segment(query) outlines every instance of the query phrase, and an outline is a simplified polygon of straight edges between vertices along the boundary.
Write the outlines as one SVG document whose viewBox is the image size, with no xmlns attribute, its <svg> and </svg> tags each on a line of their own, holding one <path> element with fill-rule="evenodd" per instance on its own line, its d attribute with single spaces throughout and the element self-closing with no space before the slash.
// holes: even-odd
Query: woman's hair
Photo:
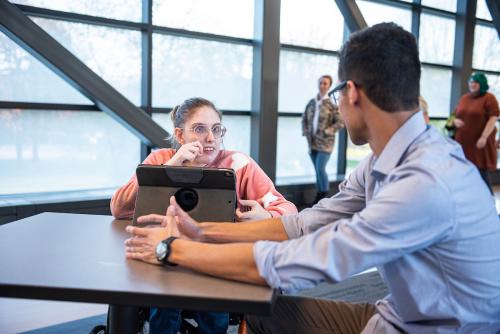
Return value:
<svg viewBox="0 0 500 334">
<path fill-rule="evenodd" d="M 222 114 L 215 106 L 212 102 L 206 99 L 199 97 L 195 97 L 187 99 L 181 104 L 174 107 L 171 112 L 170 115 L 174 128 L 183 128 L 187 120 L 201 107 L 205 106 L 210 108 L 214 110 L 222 121 Z M 177 148 L 181 145 L 177 142 L 174 133 L 168 138 L 170 140 L 174 148 Z"/>
</svg>

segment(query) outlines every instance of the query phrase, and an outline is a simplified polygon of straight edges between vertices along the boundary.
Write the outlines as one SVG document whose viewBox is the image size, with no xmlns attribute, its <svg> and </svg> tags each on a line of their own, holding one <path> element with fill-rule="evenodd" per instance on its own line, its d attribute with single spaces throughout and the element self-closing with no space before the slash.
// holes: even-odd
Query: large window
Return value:
<svg viewBox="0 0 500 334">
<path fill-rule="evenodd" d="M 295 117 L 280 117 L 278 121 L 278 137 L 276 182 L 279 186 L 280 184 L 303 183 L 315 183 L 315 173 L 314 168 L 308 153 L 308 148 L 306 140 L 302 135 L 301 118 Z M 336 178 L 337 170 L 338 134 L 336 137 L 336 143 L 333 154 L 331 155 L 326 167 L 326 170 L 331 180 Z"/>
<path fill-rule="evenodd" d="M 181 103 L 184 99 L 195 96 L 199 96 L 212 100 L 219 108 L 237 110 L 250 110 L 251 106 L 252 52 L 252 47 L 247 45 L 225 43 L 158 34 L 153 34 L 153 106 L 171 107 Z"/>
<path fill-rule="evenodd" d="M 83 1 L 65 0 L 60 0 L 56 1 L 52 0 L 13 0 L 10 2 L 21 4 L 56 10 L 67 12 L 90 15 L 122 20 L 127 20 L 139 22 L 142 16 L 142 1 L 138 0 L 87 0 Z"/>
<path fill-rule="evenodd" d="M 0 109 L 0 153 L 1 179 L 0 195 L 16 195 L 28 193 L 114 188 L 123 184 L 130 178 L 139 160 L 139 140 L 103 112 L 56 111 L 7 109 Z"/>
<path fill-rule="evenodd" d="M 390 6 L 363 0 L 358 0 L 357 3 L 369 27 L 378 23 L 391 21 L 396 23 L 406 30 L 411 32 L 411 10 L 398 7 Z"/>
<path fill-rule="evenodd" d="M 7 101 L 33 102 L 62 103 L 90 104 L 91 102 L 43 64 L 21 48 L 5 35 L 0 32 L 0 101 Z"/>
<path fill-rule="evenodd" d="M 453 61 L 453 56 L 455 32 L 455 21 L 451 19 L 429 14 L 423 13 L 420 18 L 420 29 L 419 48 L 421 61 L 440 64 L 451 65 Z"/>
<path fill-rule="evenodd" d="M 151 0 L 152 10 L 151 22 L 143 15 L 145 0 L 91 0 L 81 1 L 59 0 L 12 0 L 13 3 L 48 9 L 41 14 L 37 9 L 22 8 L 32 19 L 93 71 L 134 104 L 143 108 L 162 126 L 171 133 L 171 126 L 167 111 L 189 97 L 200 96 L 210 99 L 225 113 L 223 122 L 229 130 L 223 142 L 226 149 L 250 152 L 251 122 L 254 63 L 254 25 L 255 19 L 254 0 Z M 105 113 L 98 112 L 92 101 L 73 88 L 39 60 L 0 32 L 0 141 L 1 195 L 115 187 L 126 181 L 143 157 L 139 139 Z M 280 38 L 276 175 L 278 184 L 314 182 L 314 170 L 309 158 L 306 140 L 301 133 L 301 117 L 307 102 L 318 93 L 318 77 L 327 73 L 337 82 L 338 52 L 348 34 L 347 27 L 335 1 L 327 0 L 298 1 L 282 0 L 280 7 Z M 418 36 L 418 46 L 422 63 L 421 94 L 428 102 L 430 115 L 436 125 L 448 116 L 451 108 L 453 60 L 458 0 L 383 0 L 355 0 L 368 25 L 392 21 Z M 477 6 L 472 69 L 486 72 L 493 95 L 500 96 L 500 43 L 485 0 L 478 0 Z M 339 158 L 339 133 L 327 169 L 331 179 L 337 174 L 349 173 L 370 151 L 369 146 L 354 146 L 347 137 L 346 171 L 337 169 Z M 20 175 L 29 175 L 19 183 Z"/>
<path fill-rule="evenodd" d="M 278 111 L 302 113 L 308 101 L 318 93 L 318 80 L 321 75 L 332 75 L 335 84 L 337 80 L 338 59 L 337 56 L 316 54 L 292 51 L 281 51 L 280 55 L 279 96 Z"/>
<path fill-rule="evenodd" d="M 344 37 L 344 20 L 334 1 L 324 0 L 317 0 L 306 2 L 290 0 L 282 0 L 281 5 L 280 40 L 282 44 L 280 55 L 278 106 L 278 112 L 292 113 L 287 116 L 282 116 L 278 119 L 276 180 L 277 184 L 308 183 L 315 183 L 315 172 L 309 157 L 306 139 L 302 135 L 301 117 L 306 105 L 310 99 L 314 98 L 318 92 L 318 78 L 323 75 L 331 75 L 335 84 L 337 80 L 338 59 L 336 51 L 340 48 Z M 327 172 L 332 180 L 336 178 L 337 168 L 338 150 L 337 143 L 327 165 Z"/>
<path fill-rule="evenodd" d="M 421 0 L 421 4 L 425 6 L 432 7 L 448 11 L 455 12 L 457 7 L 457 0 Z"/>
<path fill-rule="evenodd" d="M 253 38 L 254 8 L 254 0 L 209 0 L 153 0 L 153 24 L 168 27 L 221 35 L 225 35 L 244 38 Z"/>
<path fill-rule="evenodd" d="M 494 71 L 500 72 L 500 42 L 497 31 L 492 27 L 477 24 L 475 30 L 473 60 L 473 67 L 478 69 Z"/>
<path fill-rule="evenodd" d="M 136 105 L 140 104 L 141 53 L 139 32 L 78 23 L 72 23 L 46 19 L 34 18 L 35 22 L 82 61 L 90 68 Z"/>
<path fill-rule="evenodd" d="M 343 32 L 344 20 L 334 1 L 328 0 L 311 0 L 309 1 L 281 0 L 281 7 L 280 34 L 281 43 L 304 46 L 322 49 L 335 50 L 339 49 L 343 40 Z"/>
<path fill-rule="evenodd" d="M 477 4 L 476 15 L 478 18 L 491 21 L 493 19 L 492 18 L 486 3 L 486 0 L 477 0 Z"/>
<path fill-rule="evenodd" d="M 420 88 L 421 94 L 427 102 L 429 107 L 429 117 L 448 117 L 450 112 L 451 81 L 452 74 L 451 70 L 442 68 L 424 65 L 422 68 L 422 72 L 420 84 Z"/>
</svg>

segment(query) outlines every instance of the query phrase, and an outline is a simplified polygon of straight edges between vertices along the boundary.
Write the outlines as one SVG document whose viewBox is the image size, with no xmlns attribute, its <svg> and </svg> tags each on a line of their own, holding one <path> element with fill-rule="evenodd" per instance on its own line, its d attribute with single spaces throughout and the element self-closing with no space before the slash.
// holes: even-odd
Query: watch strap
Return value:
<svg viewBox="0 0 500 334">
<path fill-rule="evenodd" d="M 169 266 L 177 266 L 177 264 L 172 262 L 168 261 L 168 259 L 171 253 L 171 243 L 175 240 L 179 238 L 177 237 L 172 236 L 162 241 L 166 246 L 166 254 L 162 262 L 165 264 Z"/>
</svg>

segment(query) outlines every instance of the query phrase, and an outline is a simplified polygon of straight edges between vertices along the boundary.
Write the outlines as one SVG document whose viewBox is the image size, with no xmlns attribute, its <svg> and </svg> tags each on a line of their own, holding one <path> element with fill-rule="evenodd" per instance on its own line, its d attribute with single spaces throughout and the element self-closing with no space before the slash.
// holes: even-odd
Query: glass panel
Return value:
<svg viewBox="0 0 500 334">
<path fill-rule="evenodd" d="M 488 82 L 489 87 L 490 87 L 488 91 L 492 94 L 500 101 L 500 75 L 486 74 L 486 75 Z"/>
<path fill-rule="evenodd" d="M 331 50 L 338 50 L 341 46 L 343 38 L 343 34 L 344 20 L 334 1 L 328 0 L 311 0 L 309 1 L 281 0 L 280 35 L 281 43 L 298 45 Z"/>
<path fill-rule="evenodd" d="M 0 195 L 94 189 L 116 187 L 125 183 L 133 173 L 140 159 L 139 151 L 140 147 L 138 139 L 104 113 L 97 112 L 52 111 L 4 109 L 0 111 L 0 164 L 2 168 L 0 175 Z"/>
<path fill-rule="evenodd" d="M 228 150 L 239 151 L 250 155 L 250 131 L 251 127 L 250 122 L 250 116 L 228 115 L 223 115 L 222 123 L 226 126 L 227 130 L 224 140 L 224 148 Z M 170 114 L 162 113 L 153 113 L 153 120 L 154 120 L 167 131 L 171 134 L 173 131 L 173 126 L 170 118 Z"/>
<path fill-rule="evenodd" d="M 363 159 L 371 153 L 371 150 L 368 144 L 360 146 L 354 145 L 349 137 L 348 142 L 347 151 L 346 176 L 350 174 Z"/>
<path fill-rule="evenodd" d="M 85 104 L 94 104 L 43 64 L 21 48 L 5 35 L 0 32 L 0 100 L 7 101 L 56 103 Z"/>
<path fill-rule="evenodd" d="M 252 47 L 248 46 L 164 35 L 153 34 L 153 102 L 154 106 L 171 107 L 180 103 L 187 98 L 195 96 L 201 96 L 210 100 L 219 108 L 234 110 L 251 110 L 251 89 L 253 54 L 252 56 Z"/>
<path fill-rule="evenodd" d="M 399 25 L 404 29 L 411 32 L 411 27 L 412 17 L 411 10 L 404 9 L 397 7 L 365 1 L 358 0 L 357 3 L 368 25 L 371 26 L 383 22 L 387 22 L 391 21 Z"/>
<path fill-rule="evenodd" d="M 427 102 L 429 107 L 429 117 L 448 117 L 450 112 L 451 85 L 452 71 L 447 69 L 443 69 L 425 66 L 422 66 L 422 74 L 420 86 L 420 92 L 421 94 Z"/>
<path fill-rule="evenodd" d="M 52 0 L 13 0 L 10 2 L 55 10 L 103 17 L 121 20 L 127 20 L 140 22 L 142 17 L 142 1 L 136 0 L 88 0 L 84 1 L 64 0 L 60 0 L 56 1 Z"/>
<path fill-rule="evenodd" d="M 277 155 L 276 185 L 304 183 L 315 183 L 315 173 L 314 168 L 308 153 L 308 146 L 306 140 L 302 135 L 301 117 L 279 117 L 278 122 Z M 336 137 L 334 150 L 327 164 L 326 169 L 330 180 L 336 179 L 337 168 L 338 144 L 338 132 Z"/>
<path fill-rule="evenodd" d="M 421 4 L 425 6 L 432 7 L 449 11 L 454 12 L 456 12 L 457 2 L 457 0 L 421 0 Z"/>
<path fill-rule="evenodd" d="M 157 25 L 215 34 L 246 38 L 253 38 L 254 12 L 254 0 L 213 0 L 209 1 L 203 0 L 153 0 L 153 24 Z"/>
<path fill-rule="evenodd" d="M 318 93 L 318 80 L 321 75 L 330 74 L 333 78 L 334 84 L 337 80 L 338 58 L 334 56 L 313 54 L 290 51 L 281 51 L 280 56 L 279 91 L 279 97 L 278 110 L 284 112 L 293 112 L 302 113 L 308 101 Z"/>
<path fill-rule="evenodd" d="M 476 25 L 475 30 L 473 57 L 473 67 L 479 69 L 495 71 L 500 71 L 500 40 L 497 31 L 493 28 L 488 27 L 481 25 Z"/>
<path fill-rule="evenodd" d="M 492 21 L 492 18 L 488 7 L 485 0 L 477 0 L 477 4 L 476 17 L 479 18 L 487 20 Z"/>
<path fill-rule="evenodd" d="M 76 23 L 37 18 L 33 18 L 34 21 L 96 73 L 136 105 L 140 105 L 141 56 L 140 32 Z"/>
<path fill-rule="evenodd" d="M 421 17 L 419 45 L 420 57 L 421 61 L 435 63 L 451 65 L 453 60 L 455 25 L 455 20 L 440 17 L 423 13 Z"/>
</svg>

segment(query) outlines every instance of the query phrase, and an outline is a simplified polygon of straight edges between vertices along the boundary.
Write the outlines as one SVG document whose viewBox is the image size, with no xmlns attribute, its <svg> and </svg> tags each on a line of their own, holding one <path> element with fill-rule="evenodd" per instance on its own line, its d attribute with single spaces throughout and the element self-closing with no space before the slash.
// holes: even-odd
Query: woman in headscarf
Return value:
<svg viewBox="0 0 500 334">
<path fill-rule="evenodd" d="M 477 167 L 483 179 L 491 190 L 491 186 L 489 181 L 488 172 L 496 170 L 497 162 L 497 150 L 495 144 L 496 123 L 500 112 L 498 102 L 493 94 L 487 92 L 489 88 L 486 76 L 480 72 L 474 72 L 469 79 L 469 92 L 463 95 L 460 99 L 455 110 L 456 117 L 454 123 L 456 129 L 455 140 L 461 144 L 467 159 L 474 163 Z"/>
</svg>

